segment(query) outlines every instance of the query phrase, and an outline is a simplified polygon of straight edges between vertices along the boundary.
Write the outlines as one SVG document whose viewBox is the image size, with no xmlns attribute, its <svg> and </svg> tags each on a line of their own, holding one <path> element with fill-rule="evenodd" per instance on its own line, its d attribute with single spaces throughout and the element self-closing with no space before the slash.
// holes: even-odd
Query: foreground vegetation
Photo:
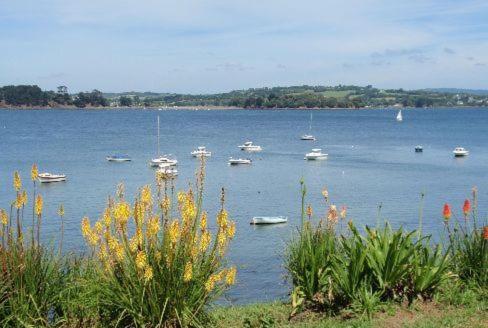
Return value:
<svg viewBox="0 0 488 328">
<path fill-rule="evenodd" d="M 417 230 L 409 231 L 394 229 L 387 223 L 365 228 L 363 233 L 348 219 L 346 206 L 339 209 L 330 203 L 328 190 L 323 190 L 324 204 L 328 209 L 325 217 L 315 218 L 311 205 L 306 206 L 306 189 L 302 183 L 302 211 L 301 226 L 289 243 L 285 254 L 285 264 L 293 287 L 289 303 L 276 303 L 212 309 L 212 305 L 236 280 L 236 268 L 226 265 L 225 252 L 235 233 L 235 224 L 229 218 L 224 206 L 225 195 L 223 191 L 215 228 L 209 228 L 207 215 L 202 209 L 205 173 L 203 160 L 194 185 L 184 192 L 175 193 L 172 177 L 157 173 L 155 190 L 148 185 L 140 189 L 132 205 L 125 198 L 123 185 L 119 185 L 115 196 L 108 199 L 106 208 L 94 224 L 86 217 L 82 219 L 81 230 L 90 251 L 85 255 L 63 255 L 64 207 L 59 207 L 60 238 L 57 245 L 46 246 L 41 243 L 43 215 L 43 197 L 36 192 L 37 166 L 32 166 L 31 179 L 33 184 L 32 211 L 27 210 L 28 197 L 18 173 L 13 174 L 14 198 L 9 210 L 0 210 L 0 325 L 8 327 L 187 327 L 281 327 L 285 326 L 310 327 L 360 327 L 395 326 L 428 327 L 469 325 L 473 327 L 485 325 L 488 314 L 488 226 L 477 219 L 477 190 L 473 189 L 472 197 L 464 202 L 460 219 L 455 218 L 448 203 L 443 208 L 445 235 L 441 243 L 434 243 L 429 236 L 422 233 L 422 215 Z"/>
<path fill-rule="evenodd" d="M 454 90 L 436 89 L 422 90 L 380 89 L 370 86 L 347 86 L 343 85 L 333 86 L 300 86 L 247 89 L 215 94 L 199 94 L 201 95 L 145 92 L 103 93 L 97 90 L 70 95 L 65 86 L 60 86 L 57 91 L 43 91 L 37 86 L 20 85 L 0 87 L 0 106 L 41 106 L 58 107 L 63 106 L 90 107 L 118 106 L 125 107 L 174 107 L 211 106 L 249 108 L 351 108 L 395 106 L 402 107 L 462 106 L 488 106 L 488 92 L 484 93 L 478 90 Z"/>
</svg>

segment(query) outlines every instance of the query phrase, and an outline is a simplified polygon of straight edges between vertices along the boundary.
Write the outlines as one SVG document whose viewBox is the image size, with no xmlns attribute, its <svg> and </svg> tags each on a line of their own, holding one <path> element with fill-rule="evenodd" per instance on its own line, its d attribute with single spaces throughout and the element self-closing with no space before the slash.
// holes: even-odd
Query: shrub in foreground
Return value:
<svg viewBox="0 0 488 328">
<path fill-rule="evenodd" d="M 312 209 L 308 207 L 306 213 L 302 213 L 302 225 L 298 233 L 292 240 L 288 246 L 286 257 L 286 265 L 293 284 L 292 303 L 297 310 L 311 306 L 325 311 L 334 312 L 348 307 L 370 315 L 378 303 L 391 300 L 400 302 L 405 300 L 411 303 L 415 298 L 430 299 L 445 280 L 453 275 L 449 272 L 450 262 L 447 252 L 443 252 L 440 245 L 432 246 L 429 236 L 421 237 L 416 231 L 406 232 L 401 229 L 393 230 L 387 222 L 383 228 L 374 228 L 366 227 L 366 232 L 363 236 L 350 220 L 346 231 L 338 231 L 339 220 L 346 220 L 345 208 L 340 212 L 328 202 L 328 194 L 325 190 L 324 195 L 326 203 L 329 207 L 327 216 L 314 225 L 312 221 Z M 303 186 L 302 197 L 306 194 Z"/>
<path fill-rule="evenodd" d="M 15 171 L 14 178 L 14 186 L 16 199 L 12 202 L 9 213 L 5 209 L 0 209 L 0 326 L 5 327 L 30 326 L 34 327 L 45 326 L 56 323 L 62 316 L 62 312 L 59 306 L 59 298 L 63 282 L 62 262 L 58 256 L 51 250 L 43 246 L 39 240 L 43 207 L 43 200 L 41 195 L 36 195 L 37 168 L 34 164 L 32 171 L 32 178 L 34 185 L 34 201 L 32 207 L 32 225 L 28 232 L 24 227 L 28 210 L 27 192 L 22 188 L 21 176 Z"/>
<path fill-rule="evenodd" d="M 205 321 L 205 307 L 222 293 L 226 287 L 234 283 L 236 271 L 234 267 L 224 268 L 224 257 L 229 241 L 234 237 L 235 225 L 229 218 L 224 206 L 224 195 L 222 191 L 222 205 L 217 217 L 217 228 L 213 239 L 207 223 L 207 214 L 201 210 L 204 172 L 202 166 L 195 192 L 190 189 L 186 192 L 179 192 L 175 200 L 168 190 L 172 180 L 165 176 L 157 175 L 157 193 L 154 198 L 150 185 L 141 188 L 132 206 L 124 198 L 123 192 L 120 188 L 114 200 L 110 200 L 100 220 L 91 226 L 88 217 L 82 220 L 82 232 L 92 251 L 97 274 L 86 282 L 92 293 L 92 297 L 98 299 L 99 318 L 104 325 L 161 327 L 195 325 Z"/>
</svg>

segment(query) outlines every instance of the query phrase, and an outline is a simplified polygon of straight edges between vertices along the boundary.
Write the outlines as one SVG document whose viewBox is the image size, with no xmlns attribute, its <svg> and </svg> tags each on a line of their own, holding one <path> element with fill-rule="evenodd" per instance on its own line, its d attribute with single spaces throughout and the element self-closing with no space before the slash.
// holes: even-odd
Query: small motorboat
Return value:
<svg viewBox="0 0 488 328">
<path fill-rule="evenodd" d="M 423 147 L 421 145 L 417 145 L 415 148 L 415 152 L 419 153 L 422 152 L 423 152 Z"/>
<path fill-rule="evenodd" d="M 314 141 L 317 139 L 312 135 L 304 135 L 299 139 L 303 140 L 310 141 Z"/>
<path fill-rule="evenodd" d="M 262 151 L 262 147 L 257 145 L 254 145 L 252 141 L 247 141 L 242 145 L 238 146 L 241 150 L 251 152 L 257 152 Z"/>
<path fill-rule="evenodd" d="M 329 154 L 323 153 L 322 153 L 321 149 L 315 148 L 310 152 L 305 154 L 305 160 L 317 160 L 326 159 L 328 155 Z"/>
<path fill-rule="evenodd" d="M 400 109 L 396 117 L 396 119 L 398 122 L 402 122 L 403 120 L 402 112 Z"/>
<path fill-rule="evenodd" d="M 162 164 L 170 164 L 168 165 L 173 166 L 177 165 L 178 161 L 175 159 L 173 159 L 168 156 L 161 156 L 156 158 L 155 158 L 150 161 L 150 165 L 153 167 L 158 167 Z"/>
<path fill-rule="evenodd" d="M 66 175 L 62 174 L 41 173 L 40 173 L 38 176 L 38 179 L 40 183 L 44 183 L 59 182 L 66 181 Z"/>
<path fill-rule="evenodd" d="M 206 150 L 206 147 L 204 146 L 198 146 L 196 150 L 192 151 L 191 154 L 194 157 L 209 157 L 211 156 L 211 152 Z"/>
<path fill-rule="evenodd" d="M 460 157 L 469 155 L 469 151 L 462 147 L 456 147 L 453 152 L 454 156 L 456 157 Z"/>
<path fill-rule="evenodd" d="M 288 220 L 288 218 L 283 216 L 269 217 L 261 216 L 263 217 L 253 217 L 251 220 L 250 224 L 253 225 L 258 225 L 273 224 L 277 224 L 286 223 Z"/>
<path fill-rule="evenodd" d="M 251 164 L 252 162 L 252 160 L 250 159 L 245 159 L 239 158 L 235 159 L 231 157 L 230 157 L 228 161 L 229 164 L 232 165 L 247 164 Z"/>
<path fill-rule="evenodd" d="M 131 161 L 131 158 L 127 155 L 110 155 L 106 157 L 106 160 L 112 162 L 124 162 Z"/>
</svg>

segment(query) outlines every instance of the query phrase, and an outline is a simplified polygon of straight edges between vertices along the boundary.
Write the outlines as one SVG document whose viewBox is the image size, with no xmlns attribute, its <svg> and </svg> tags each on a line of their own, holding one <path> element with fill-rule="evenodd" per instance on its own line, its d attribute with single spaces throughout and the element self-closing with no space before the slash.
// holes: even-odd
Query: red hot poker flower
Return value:
<svg viewBox="0 0 488 328">
<path fill-rule="evenodd" d="M 471 205 L 469 200 L 467 198 L 464 202 L 463 208 L 463 212 L 465 216 L 467 216 L 471 208 Z"/>
<path fill-rule="evenodd" d="M 488 226 L 484 226 L 483 229 L 483 236 L 484 240 L 488 240 Z"/>
<path fill-rule="evenodd" d="M 452 214 L 451 211 L 449 204 L 446 203 L 444 206 L 443 211 L 443 216 L 446 221 L 448 221 L 451 217 Z"/>
</svg>

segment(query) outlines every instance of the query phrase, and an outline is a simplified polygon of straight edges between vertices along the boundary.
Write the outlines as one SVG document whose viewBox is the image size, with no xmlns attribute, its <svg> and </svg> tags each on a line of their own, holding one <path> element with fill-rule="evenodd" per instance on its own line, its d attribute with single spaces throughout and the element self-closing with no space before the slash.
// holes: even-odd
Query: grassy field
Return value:
<svg viewBox="0 0 488 328">
<path fill-rule="evenodd" d="M 303 328 L 308 327 L 383 327 L 387 328 L 406 327 L 420 327 L 424 328 L 435 327 L 488 327 L 488 308 L 486 302 L 473 301 L 466 304 L 448 304 L 440 302 L 416 303 L 410 308 L 392 304 L 383 306 L 382 310 L 376 313 L 370 321 L 367 317 L 351 317 L 351 313 L 345 313 L 332 317 L 328 317 L 323 314 L 308 312 L 301 313 L 290 319 L 291 305 L 280 303 L 257 304 L 239 307 L 217 308 L 212 313 L 212 319 L 215 327 L 219 328 L 244 327 L 254 328 L 285 327 Z"/>
</svg>

